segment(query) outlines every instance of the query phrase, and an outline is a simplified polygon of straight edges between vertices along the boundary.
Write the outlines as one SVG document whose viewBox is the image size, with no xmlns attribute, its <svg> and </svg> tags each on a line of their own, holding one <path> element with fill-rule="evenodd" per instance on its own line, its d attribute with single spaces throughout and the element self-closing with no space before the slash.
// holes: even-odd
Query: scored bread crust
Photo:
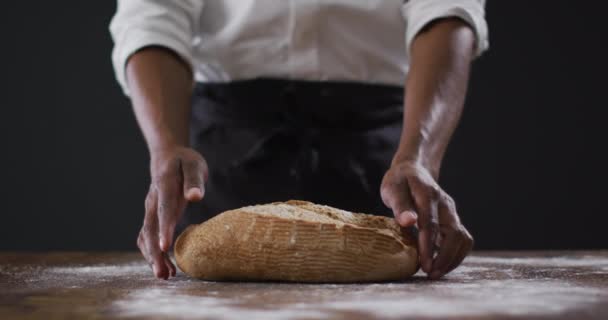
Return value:
<svg viewBox="0 0 608 320">
<path fill-rule="evenodd" d="M 411 276 L 418 270 L 418 255 L 415 237 L 401 230 L 392 218 L 351 212 L 299 200 L 253 206 L 227 211 L 201 224 L 188 227 L 176 240 L 174 252 L 179 268 L 192 277 L 208 280 L 249 281 L 333 282 L 363 282 L 401 280 Z"/>
</svg>

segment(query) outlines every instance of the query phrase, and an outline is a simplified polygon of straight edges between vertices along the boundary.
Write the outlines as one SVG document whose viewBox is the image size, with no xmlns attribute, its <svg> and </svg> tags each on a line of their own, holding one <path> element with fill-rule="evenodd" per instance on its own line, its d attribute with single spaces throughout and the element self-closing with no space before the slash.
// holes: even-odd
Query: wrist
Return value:
<svg viewBox="0 0 608 320">
<path fill-rule="evenodd" d="M 409 166 L 413 167 L 422 168 L 427 171 L 437 180 L 439 176 L 440 168 L 441 161 L 430 156 L 426 153 L 421 148 L 413 152 L 408 152 L 398 151 L 393 158 L 391 163 L 391 167 L 402 166 Z"/>
<path fill-rule="evenodd" d="M 170 150 L 173 150 L 180 147 L 188 147 L 189 143 L 186 132 L 182 133 L 178 133 L 177 136 L 173 131 L 175 130 L 163 129 L 157 129 L 155 134 L 145 140 L 147 140 L 148 149 L 152 157 L 158 154 L 163 154 Z"/>
<path fill-rule="evenodd" d="M 159 159 L 163 159 L 169 154 L 175 153 L 175 150 L 181 148 L 188 147 L 185 143 L 179 142 L 174 139 L 167 139 L 167 140 L 156 142 L 152 144 L 149 144 L 148 149 L 149 149 L 150 157 L 153 161 Z"/>
</svg>

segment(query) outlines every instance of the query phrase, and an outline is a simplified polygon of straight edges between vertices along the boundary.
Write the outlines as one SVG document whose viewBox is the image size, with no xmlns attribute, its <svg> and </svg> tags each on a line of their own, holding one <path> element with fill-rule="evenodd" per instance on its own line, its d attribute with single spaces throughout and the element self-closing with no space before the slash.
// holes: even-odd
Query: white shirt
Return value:
<svg viewBox="0 0 608 320">
<path fill-rule="evenodd" d="M 488 48 L 488 33 L 484 15 L 485 0 L 253 0 L 118 0 L 118 9 L 109 27 L 115 43 L 112 57 L 117 79 L 128 96 L 128 89 L 125 79 L 125 65 L 128 58 L 139 49 L 152 45 L 162 46 L 172 50 L 191 66 L 196 80 L 202 82 L 225 82 L 263 77 L 319 81 L 354 81 L 358 82 L 403 85 L 408 69 L 408 52 L 415 35 L 430 21 L 444 17 L 459 17 L 471 26 L 476 36 L 476 50 L 478 55 Z"/>
</svg>

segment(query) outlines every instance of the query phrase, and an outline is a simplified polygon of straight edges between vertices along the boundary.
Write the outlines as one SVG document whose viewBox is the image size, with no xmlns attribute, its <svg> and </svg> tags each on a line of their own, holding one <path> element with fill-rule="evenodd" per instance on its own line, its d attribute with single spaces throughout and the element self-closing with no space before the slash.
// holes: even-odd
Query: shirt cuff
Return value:
<svg viewBox="0 0 608 320">
<path fill-rule="evenodd" d="M 132 54 L 145 47 L 152 46 L 158 46 L 167 48 L 175 53 L 192 68 L 192 57 L 191 46 L 181 41 L 173 36 L 154 31 L 138 29 L 133 29 L 125 33 L 126 35 L 114 48 L 112 55 L 112 60 L 117 81 L 120 85 L 125 95 L 130 96 L 130 91 L 127 84 L 126 73 L 126 63 Z"/>
<path fill-rule="evenodd" d="M 407 22 L 406 33 L 406 54 L 409 56 L 411 45 L 416 35 L 429 23 L 437 19 L 452 17 L 460 18 L 470 26 L 474 32 L 476 37 L 476 45 L 475 52 L 477 57 L 489 48 L 488 30 L 487 23 L 484 17 L 485 13 L 483 0 L 411 0 L 402 7 L 403 15 Z"/>
</svg>

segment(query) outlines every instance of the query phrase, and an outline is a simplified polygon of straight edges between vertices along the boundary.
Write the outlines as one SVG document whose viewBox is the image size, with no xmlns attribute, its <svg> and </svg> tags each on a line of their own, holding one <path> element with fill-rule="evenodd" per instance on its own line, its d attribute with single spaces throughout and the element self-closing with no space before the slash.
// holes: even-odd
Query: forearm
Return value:
<svg viewBox="0 0 608 320">
<path fill-rule="evenodd" d="M 130 91 L 133 108 L 138 122 L 146 141 L 151 154 L 176 145 L 187 146 L 189 137 L 189 123 L 191 108 L 191 97 L 193 85 L 191 72 L 188 66 L 174 54 L 166 49 L 153 47 L 143 49 L 132 56 L 127 63 L 127 79 Z"/>
<path fill-rule="evenodd" d="M 405 85 L 406 97 L 404 103 L 404 125 L 399 148 L 393 160 L 393 164 L 406 161 L 413 162 L 423 165 L 437 178 L 439 174 L 442 159 L 450 139 L 458 123 L 462 112 L 469 74 L 470 65 L 474 52 L 474 35 L 468 26 L 462 21 L 455 19 L 444 19 L 436 22 L 418 35 L 413 42 L 410 54 L 410 70 Z"/>
</svg>

